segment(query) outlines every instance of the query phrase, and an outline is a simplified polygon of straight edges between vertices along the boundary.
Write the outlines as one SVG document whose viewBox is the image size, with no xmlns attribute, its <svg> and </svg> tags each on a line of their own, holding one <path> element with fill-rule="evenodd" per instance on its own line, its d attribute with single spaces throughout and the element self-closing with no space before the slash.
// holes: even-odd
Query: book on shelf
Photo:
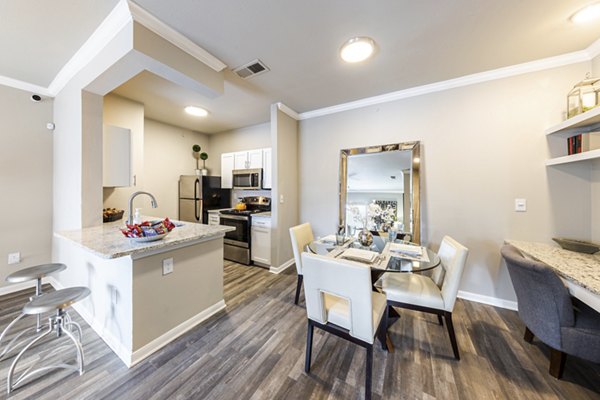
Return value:
<svg viewBox="0 0 600 400">
<path fill-rule="evenodd" d="M 600 133 L 588 133 L 584 134 L 580 134 L 572 136 L 567 139 L 567 154 L 570 155 L 577 154 L 591 150 L 600 149 Z"/>
</svg>

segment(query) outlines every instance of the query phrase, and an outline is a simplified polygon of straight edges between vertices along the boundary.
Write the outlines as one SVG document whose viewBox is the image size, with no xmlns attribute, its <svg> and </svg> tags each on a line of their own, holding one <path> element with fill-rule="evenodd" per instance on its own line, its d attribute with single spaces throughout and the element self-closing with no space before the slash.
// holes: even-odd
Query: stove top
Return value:
<svg viewBox="0 0 600 400">
<path fill-rule="evenodd" d="M 249 215 L 262 212 L 265 210 L 238 210 L 232 209 L 230 210 L 224 210 L 220 212 L 221 214 L 240 215 Z"/>
</svg>

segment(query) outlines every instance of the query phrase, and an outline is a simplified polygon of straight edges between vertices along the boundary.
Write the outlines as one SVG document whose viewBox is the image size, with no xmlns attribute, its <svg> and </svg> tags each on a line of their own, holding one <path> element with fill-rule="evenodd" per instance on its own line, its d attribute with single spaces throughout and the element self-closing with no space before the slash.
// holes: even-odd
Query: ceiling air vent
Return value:
<svg viewBox="0 0 600 400">
<path fill-rule="evenodd" d="M 248 63 L 233 70 L 237 75 L 244 79 L 251 77 L 256 76 L 269 71 L 269 68 L 260 60 L 256 59 Z"/>
</svg>

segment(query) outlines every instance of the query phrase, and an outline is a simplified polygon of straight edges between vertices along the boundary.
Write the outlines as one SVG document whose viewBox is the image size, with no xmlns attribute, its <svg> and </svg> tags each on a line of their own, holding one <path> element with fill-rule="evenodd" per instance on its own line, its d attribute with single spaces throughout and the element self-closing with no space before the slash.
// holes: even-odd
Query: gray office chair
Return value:
<svg viewBox="0 0 600 400">
<path fill-rule="evenodd" d="M 560 380 L 563 373 L 567 353 L 594 362 L 600 362 L 600 314 L 579 301 L 570 297 L 568 290 L 552 269 L 543 263 L 527 259 L 513 246 L 506 245 L 501 248 L 501 253 L 506 262 L 511 279 L 517 296 L 519 316 L 526 326 L 524 340 L 531 343 L 535 335 L 551 348 L 549 374 Z"/>
</svg>

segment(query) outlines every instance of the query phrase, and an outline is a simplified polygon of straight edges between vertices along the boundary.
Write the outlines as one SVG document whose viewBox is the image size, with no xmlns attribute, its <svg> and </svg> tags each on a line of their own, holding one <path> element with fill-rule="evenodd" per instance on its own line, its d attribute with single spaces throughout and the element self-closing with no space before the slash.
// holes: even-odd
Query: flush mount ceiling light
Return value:
<svg viewBox="0 0 600 400">
<path fill-rule="evenodd" d="M 341 58 L 345 61 L 349 63 L 354 63 L 359 62 L 365 60 L 370 57 L 373 53 L 375 48 L 375 43 L 372 38 L 364 37 L 355 37 L 348 40 L 341 48 L 340 52 Z"/>
<path fill-rule="evenodd" d="M 600 3 L 595 3 L 587 6 L 578 11 L 571 17 L 571 21 L 575 23 L 585 23 L 597 18 L 600 17 Z"/>
<path fill-rule="evenodd" d="M 202 108 L 194 106 L 188 106 L 184 108 L 185 112 L 191 115 L 201 117 L 205 117 L 208 115 L 208 111 Z"/>
</svg>

